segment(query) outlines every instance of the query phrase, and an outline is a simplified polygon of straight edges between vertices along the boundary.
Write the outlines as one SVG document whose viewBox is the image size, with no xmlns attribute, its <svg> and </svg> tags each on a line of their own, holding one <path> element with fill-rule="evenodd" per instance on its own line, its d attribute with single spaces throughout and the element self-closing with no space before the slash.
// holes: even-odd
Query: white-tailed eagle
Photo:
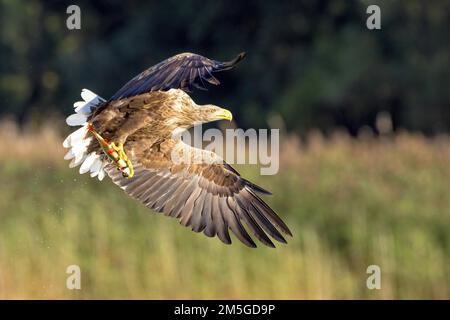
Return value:
<svg viewBox="0 0 450 320">
<path fill-rule="evenodd" d="M 250 247 L 257 247 L 249 232 L 267 246 L 275 247 L 268 235 L 281 242 L 286 243 L 282 233 L 292 236 L 288 227 L 259 196 L 271 193 L 245 179 L 219 156 L 209 151 L 197 149 L 182 142 L 174 133 L 188 129 L 195 124 L 225 119 L 231 121 L 232 115 L 228 110 L 212 105 L 197 105 L 187 93 L 196 88 L 205 89 L 206 83 L 218 85 L 219 81 L 214 77 L 213 73 L 231 69 L 246 56 L 243 52 L 230 62 L 218 62 L 193 53 L 182 53 L 163 61 L 139 74 L 127 83 L 107 101 L 85 88 L 81 94 L 83 101 L 74 103 L 75 113 L 67 118 L 67 125 L 81 127 L 66 138 L 63 144 L 69 150 L 64 159 L 71 160 L 70 167 L 80 166 L 80 174 L 89 172 L 91 176 L 102 180 L 106 174 L 131 197 L 141 202 L 150 209 L 178 219 L 182 225 L 190 227 L 194 232 L 202 232 L 209 237 L 218 236 L 223 243 L 231 244 L 230 229 L 240 241 Z M 190 157 L 205 156 L 211 160 L 205 163 L 191 162 L 174 162 L 172 158 L 173 152 Z"/>
</svg>

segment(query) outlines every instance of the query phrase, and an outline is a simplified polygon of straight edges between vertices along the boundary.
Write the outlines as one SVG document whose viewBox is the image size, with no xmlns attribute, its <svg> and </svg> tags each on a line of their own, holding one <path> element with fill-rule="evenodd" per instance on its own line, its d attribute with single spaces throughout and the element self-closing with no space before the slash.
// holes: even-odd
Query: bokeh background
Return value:
<svg viewBox="0 0 450 320">
<path fill-rule="evenodd" d="M 72 1 L 0 0 L 0 177 L 0 298 L 96 298 L 325 299 L 385 299 L 422 298 L 441 299 L 450 298 L 450 131 L 450 2 L 446 1 L 238 1 Z M 61 143 L 68 131 L 63 120 L 84 87 L 108 98 L 132 76 L 165 58 L 183 51 L 195 52 L 219 60 L 227 60 L 244 50 L 249 56 L 236 70 L 218 75 L 223 85 L 193 94 L 196 102 L 221 104 L 232 110 L 239 128 L 281 128 L 280 173 L 274 176 L 260 176 L 258 166 L 240 166 L 241 174 L 275 193 L 265 200 L 287 221 L 294 234 L 288 245 L 251 250 L 236 242 L 229 247 L 179 226 L 176 220 L 153 214 L 130 199 L 108 181 L 99 182 L 68 168 Z M 66 289 L 66 267 L 75 263 L 82 267 L 82 291 Z M 381 30 L 366 29 L 366 7 L 372 3 L 381 6 Z M 81 30 L 66 29 L 66 7 L 72 3 L 81 7 Z M 368 290 L 366 268 L 375 263 L 382 271 L 382 290 Z"/>
</svg>

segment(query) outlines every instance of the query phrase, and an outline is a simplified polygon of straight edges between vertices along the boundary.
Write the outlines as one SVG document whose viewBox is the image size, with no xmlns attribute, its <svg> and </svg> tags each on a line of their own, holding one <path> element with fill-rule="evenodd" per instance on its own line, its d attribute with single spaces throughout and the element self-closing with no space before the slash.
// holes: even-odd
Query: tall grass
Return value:
<svg viewBox="0 0 450 320">
<path fill-rule="evenodd" d="M 53 130 L 44 127 L 36 131 L 21 132 L 11 123 L 2 123 L 0 127 L 2 145 L 0 171 L 0 298 L 176 298 L 248 299 L 339 298 L 450 298 L 450 165 L 450 141 L 447 137 L 431 140 L 417 135 L 403 134 L 384 139 L 352 139 L 344 134 L 336 134 L 326 140 L 320 134 L 312 134 L 304 144 L 293 136 L 282 136 L 280 174 L 273 176 L 259 176 L 257 167 L 241 168 L 242 175 L 273 191 L 274 195 L 266 199 L 287 222 L 294 234 L 288 245 L 279 245 L 276 250 L 259 246 L 257 250 L 248 249 L 233 238 L 233 245 L 228 246 L 179 226 L 176 220 L 153 214 L 146 208 L 130 199 L 109 181 L 99 182 L 68 168 L 62 157 L 61 137 Z M 66 267 L 73 264 L 80 265 L 82 274 L 82 290 L 66 289 Z M 366 268 L 373 264 L 380 265 L 382 273 L 382 290 L 369 290 L 366 286 Z"/>
</svg>

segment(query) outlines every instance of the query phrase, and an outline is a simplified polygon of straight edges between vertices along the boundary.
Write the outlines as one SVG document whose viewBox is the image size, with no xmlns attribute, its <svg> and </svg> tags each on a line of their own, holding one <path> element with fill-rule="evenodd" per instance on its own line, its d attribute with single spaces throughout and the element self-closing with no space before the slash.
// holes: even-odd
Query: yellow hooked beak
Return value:
<svg viewBox="0 0 450 320">
<path fill-rule="evenodd" d="M 221 108 L 221 109 L 215 112 L 214 114 L 218 121 L 219 120 L 226 120 L 231 121 L 233 117 L 231 112 L 229 110 Z"/>
</svg>

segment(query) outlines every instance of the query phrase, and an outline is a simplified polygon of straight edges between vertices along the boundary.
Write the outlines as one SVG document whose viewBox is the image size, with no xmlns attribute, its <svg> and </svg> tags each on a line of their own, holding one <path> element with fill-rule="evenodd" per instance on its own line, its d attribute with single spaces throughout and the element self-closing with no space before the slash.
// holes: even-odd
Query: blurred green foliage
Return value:
<svg viewBox="0 0 450 320">
<path fill-rule="evenodd" d="M 336 126 L 345 127 L 354 134 L 363 125 L 373 126 L 379 110 L 389 111 L 393 118 L 394 126 L 431 133 L 450 131 L 450 43 L 448 33 L 450 26 L 450 2 L 417 0 L 399 1 L 359 1 L 355 0 L 313 1 L 140 1 L 76 1 L 0 0 L 0 114 L 14 114 L 22 123 L 25 119 L 56 112 L 67 114 L 82 88 L 86 87 L 107 98 L 130 78 L 144 69 L 176 53 L 190 51 L 220 60 L 228 60 L 241 51 L 248 51 L 248 58 L 237 70 L 219 75 L 224 87 L 193 94 L 198 102 L 212 101 L 232 109 L 240 126 L 265 126 L 268 114 L 280 113 L 290 131 L 304 132 L 314 127 L 327 131 Z M 371 31 L 366 28 L 366 9 L 369 4 L 380 4 L 382 16 L 382 30 Z M 66 28 L 66 9 L 69 4 L 79 4 L 82 15 L 82 29 L 70 31 Z"/>
</svg>

